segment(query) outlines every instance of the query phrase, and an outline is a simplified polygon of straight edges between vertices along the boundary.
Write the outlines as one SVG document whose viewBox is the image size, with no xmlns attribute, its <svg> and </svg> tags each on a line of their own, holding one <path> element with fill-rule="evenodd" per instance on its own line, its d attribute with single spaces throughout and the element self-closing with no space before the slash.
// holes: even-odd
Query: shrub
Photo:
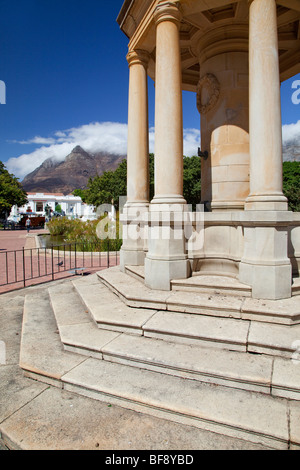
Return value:
<svg viewBox="0 0 300 470">
<path fill-rule="evenodd" d="M 56 218 L 47 223 L 47 227 L 49 230 L 51 236 L 62 236 L 67 243 L 74 243 L 79 244 L 78 251 L 119 251 L 123 241 L 119 238 L 119 221 L 116 222 L 116 239 L 108 239 L 100 240 L 96 233 L 96 229 L 101 219 L 92 221 L 87 221 L 85 222 L 79 219 L 71 220 L 64 217 Z"/>
</svg>

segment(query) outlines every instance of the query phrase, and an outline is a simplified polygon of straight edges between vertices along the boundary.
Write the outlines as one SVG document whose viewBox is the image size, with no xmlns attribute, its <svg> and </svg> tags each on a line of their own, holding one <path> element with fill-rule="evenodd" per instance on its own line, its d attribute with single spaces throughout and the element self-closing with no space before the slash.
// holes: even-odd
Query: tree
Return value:
<svg viewBox="0 0 300 470">
<path fill-rule="evenodd" d="M 184 157 L 184 161 L 183 163 L 184 167 L 183 172 L 183 195 L 188 204 L 192 205 L 194 210 L 196 209 L 196 205 L 200 204 L 201 198 L 201 159 L 196 156 L 191 157 Z"/>
<path fill-rule="evenodd" d="M 284 194 L 288 199 L 289 206 L 289 210 L 296 212 L 300 212 L 300 162 L 283 162 L 283 190 Z"/>
<path fill-rule="evenodd" d="M 28 202 L 27 198 L 27 194 L 21 185 L 18 179 L 14 175 L 9 173 L 2 162 L 0 160 L 0 218 L 7 217 L 11 210 L 14 205 L 21 207 Z"/>
<path fill-rule="evenodd" d="M 80 197 L 84 203 L 85 201 L 86 203 L 86 190 L 84 189 L 75 189 L 72 194 L 76 197 Z"/>
<path fill-rule="evenodd" d="M 87 188 L 84 193 L 85 197 L 85 202 L 94 206 L 97 207 L 103 204 L 111 204 L 114 200 L 114 205 L 118 210 L 119 200 L 119 196 L 126 196 L 127 192 L 127 161 L 125 159 L 115 171 L 110 171 L 104 172 L 101 176 L 97 175 L 94 179 L 90 178 L 88 182 Z"/>
<path fill-rule="evenodd" d="M 55 212 L 60 213 L 58 214 L 62 213 L 62 209 L 61 205 L 57 203 L 55 206 Z"/>
<path fill-rule="evenodd" d="M 127 161 L 125 159 L 115 171 L 108 171 L 99 176 L 90 179 L 86 190 L 76 190 L 72 193 L 80 196 L 80 192 L 83 191 L 84 198 L 86 203 L 96 206 L 103 204 L 109 204 L 113 201 L 118 210 L 119 196 L 126 196 L 127 192 Z M 192 204 L 194 209 L 196 205 L 200 203 L 201 197 L 201 162 L 199 157 L 183 157 L 184 177 L 184 196 L 188 204 Z M 155 175 L 154 164 L 155 158 L 152 152 L 149 156 L 149 184 L 150 200 L 154 198 Z"/>
</svg>

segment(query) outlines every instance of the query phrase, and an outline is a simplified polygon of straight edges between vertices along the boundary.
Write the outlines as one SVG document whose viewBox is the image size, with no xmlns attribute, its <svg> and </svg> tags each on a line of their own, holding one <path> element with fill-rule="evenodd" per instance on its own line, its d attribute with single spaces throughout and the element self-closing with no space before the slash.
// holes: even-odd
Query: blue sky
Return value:
<svg viewBox="0 0 300 470">
<path fill-rule="evenodd" d="M 109 151 L 126 151 L 128 87 L 128 68 L 126 58 L 128 39 L 120 30 L 116 20 L 124 0 L 0 0 L 0 79 L 6 83 L 6 105 L 0 105 L 0 160 L 7 164 L 8 169 L 21 179 L 51 155 L 61 160 L 78 143 L 86 146 L 86 150 L 95 151 L 97 146 Z M 186 155 L 198 147 L 200 118 L 197 110 L 195 94 L 184 92 L 183 101 Z M 292 103 L 292 83 L 300 78 L 300 74 L 282 85 L 282 112 L 283 124 L 292 125 L 300 121 L 300 106 Z M 154 126 L 154 85 L 149 79 L 149 119 L 150 129 Z M 288 134 L 291 129 L 293 135 L 299 131 L 299 125 L 286 128 Z M 150 145 L 154 143 L 153 128 L 150 134 Z"/>
</svg>

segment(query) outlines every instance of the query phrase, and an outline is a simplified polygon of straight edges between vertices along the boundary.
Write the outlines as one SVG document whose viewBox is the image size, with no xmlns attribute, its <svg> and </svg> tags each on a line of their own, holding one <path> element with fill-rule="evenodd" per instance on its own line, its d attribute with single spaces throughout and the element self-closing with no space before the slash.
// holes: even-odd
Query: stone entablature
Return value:
<svg viewBox="0 0 300 470">
<path fill-rule="evenodd" d="M 185 90 L 196 91 L 200 70 L 197 49 L 201 44 L 201 54 L 203 54 L 203 49 L 207 49 L 206 54 L 218 54 L 218 48 L 225 49 L 234 46 L 236 52 L 248 48 L 248 35 L 249 11 L 248 0 L 231 1 L 227 0 L 200 0 L 194 1 L 182 0 L 169 3 L 179 4 L 182 15 L 180 27 L 180 40 L 183 76 L 183 86 Z M 139 48 L 147 51 L 151 57 L 149 65 L 149 75 L 155 81 L 155 33 L 154 12 L 160 0 L 135 0 L 134 2 L 125 1 L 118 18 L 118 22 L 122 30 L 130 39 L 129 49 Z M 300 71 L 300 64 L 298 51 L 300 8 L 298 0 L 277 0 L 278 33 L 280 54 L 280 75 L 282 81 L 293 76 Z"/>
</svg>

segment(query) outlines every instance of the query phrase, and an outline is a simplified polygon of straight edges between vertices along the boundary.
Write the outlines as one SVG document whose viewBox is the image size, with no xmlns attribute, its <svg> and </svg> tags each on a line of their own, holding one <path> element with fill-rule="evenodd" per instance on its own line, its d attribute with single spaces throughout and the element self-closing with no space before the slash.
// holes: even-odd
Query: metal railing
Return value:
<svg viewBox="0 0 300 470">
<path fill-rule="evenodd" d="M 101 243 L 89 243 L 88 245 L 81 243 L 74 243 L 59 245 L 43 248 L 35 248 L 10 251 L 0 251 L 0 287 L 17 285 L 15 288 L 25 287 L 32 284 L 36 284 L 44 282 L 51 281 L 71 275 L 88 273 L 88 270 L 107 268 L 119 264 L 119 250 L 113 242 L 110 247 L 109 240 L 105 240 L 105 245 Z"/>
</svg>

